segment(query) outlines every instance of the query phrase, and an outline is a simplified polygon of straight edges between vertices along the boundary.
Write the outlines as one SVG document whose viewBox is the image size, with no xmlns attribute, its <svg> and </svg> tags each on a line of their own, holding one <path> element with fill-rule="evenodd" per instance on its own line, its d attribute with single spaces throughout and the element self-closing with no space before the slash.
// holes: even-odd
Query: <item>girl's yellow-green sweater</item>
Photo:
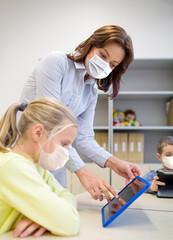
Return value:
<svg viewBox="0 0 173 240">
<path fill-rule="evenodd" d="M 79 215 L 76 208 L 77 204 L 75 197 L 66 189 L 61 186 L 49 171 L 43 169 L 26 158 L 26 157 L 11 151 L 12 152 L 4 153 L 0 152 L 0 234 L 4 233 L 13 229 L 22 218 L 26 217 L 44 227 L 55 235 L 66 236 L 74 235 L 78 233 L 80 224 Z"/>
</svg>

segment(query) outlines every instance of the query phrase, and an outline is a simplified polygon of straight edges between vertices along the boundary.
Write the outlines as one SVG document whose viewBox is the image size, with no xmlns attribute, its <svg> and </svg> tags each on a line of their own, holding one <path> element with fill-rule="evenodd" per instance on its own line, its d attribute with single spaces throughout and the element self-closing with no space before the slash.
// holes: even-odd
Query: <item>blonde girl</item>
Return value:
<svg viewBox="0 0 173 240">
<path fill-rule="evenodd" d="M 48 170 L 54 170 L 63 166 L 68 160 L 68 153 L 67 149 L 73 142 L 77 134 L 77 122 L 76 118 L 69 108 L 57 100 L 50 98 L 44 98 L 35 100 L 28 104 L 23 104 L 17 103 L 10 106 L 3 117 L 0 122 L 0 217 L 0 235 L 15 228 L 13 237 L 26 237 L 33 233 L 35 237 L 39 237 L 47 230 L 56 235 L 63 236 L 76 235 L 79 229 L 79 216 L 76 207 L 76 198 L 67 190 L 62 187 Z M 22 113 L 18 125 L 16 123 L 17 114 L 20 110 Z"/>
</svg>

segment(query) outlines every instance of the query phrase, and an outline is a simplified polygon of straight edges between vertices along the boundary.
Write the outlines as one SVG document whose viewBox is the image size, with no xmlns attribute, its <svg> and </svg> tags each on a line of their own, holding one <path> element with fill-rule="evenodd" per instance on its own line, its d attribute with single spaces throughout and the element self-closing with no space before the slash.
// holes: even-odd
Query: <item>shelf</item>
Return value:
<svg viewBox="0 0 173 240">
<path fill-rule="evenodd" d="M 129 69 L 172 69 L 173 65 L 173 59 L 134 59 L 134 61 L 130 64 Z"/>
<path fill-rule="evenodd" d="M 96 130 L 109 130 L 109 127 L 107 126 L 94 126 L 93 129 Z"/>
<path fill-rule="evenodd" d="M 112 86 L 110 86 L 109 91 L 105 93 L 99 90 L 98 95 L 97 111 L 94 124 L 94 130 L 98 132 L 108 132 L 108 144 L 110 153 L 114 153 L 114 133 L 127 133 L 129 137 L 131 133 L 140 134 L 144 134 L 144 163 L 152 163 L 159 162 L 155 156 L 157 141 L 165 136 L 173 135 L 173 126 L 167 126 L 167 114 L 168 106 L 167 102 L 173 97 L 173 59 L 135 59 L 129 67 L 127 72 L 122 76 L 122 80 L 120 90 L 116 98 L 112 100 L 108 97 L 112 92 Z M 138 122 L 143 124 L 143 126 L 133 126 L 129 127 L 125 126 L 124 127 L 112 126 L 113 122 L 113 109 L 119 109 L 124 111 L 131 108 L 136 114 L 136 118 Z"/>
<path fill-rule="evenodd" d="M 169 130 L 173 130 L 173 126 L 138 126 L 140 127 L 133 126 L 119 127 L 113 126 L 113 130 L 137 130 L 135 131 L 142 130 L 167 130 L 165 131 Z M 109 130 L 109 127 L 107 126 L 94 126 L 93 129 L 96 130 Z"/>
<path fill-rule="evenodd" d="M 116 100 L 151 100 L 159 100 L 157 99 L 164 100 L 168 100 L 172 98 L 173 96 L 173 91 L 120 91 L 117 97 L 116 96 Z"/>
<path fill-rule="evenodd" d="M 164 130 L 168 131 L 166 130 L 172 130 L 173 132 L 173 126 L 141 126 L 137 127 L 133 126 L 129 127 L 131 126 L 127 127 L 119 127 L 113 126 L 113 130 L 138 130 L 136 131 L 141 130 Z"/>
</svg>

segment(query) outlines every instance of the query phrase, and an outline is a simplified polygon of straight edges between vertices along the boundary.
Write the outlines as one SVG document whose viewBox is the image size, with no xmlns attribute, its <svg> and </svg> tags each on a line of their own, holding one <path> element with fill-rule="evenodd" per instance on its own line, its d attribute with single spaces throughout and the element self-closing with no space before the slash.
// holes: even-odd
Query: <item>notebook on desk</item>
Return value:
<svg viewBox="0 0 173 240">
<path fill-rule="evenodd" d="M 157 197 L 164 198 L 173 198 L 173 170 L 164 170 L 161 169 L 157 170 L 157 176 L 159 177 L 159 181 L 165 182 L 165 186 L 159 186 L 158 188 Z"/>
</svg>

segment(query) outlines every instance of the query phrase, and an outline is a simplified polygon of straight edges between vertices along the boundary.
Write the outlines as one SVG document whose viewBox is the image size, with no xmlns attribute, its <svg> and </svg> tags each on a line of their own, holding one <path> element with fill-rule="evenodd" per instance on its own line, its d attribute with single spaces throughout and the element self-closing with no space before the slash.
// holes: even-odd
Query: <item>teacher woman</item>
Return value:
<svg viewBox="0 0 173 240">
<path fill-rule="evenodd" d="M 132 41 L 123 28 L 113 25 L 108 25 L 98 29 L 87 39 L 76 47 L 75 52 L 68 54 L 57 51 L 51 52 L 39 62 L 25 84 L 20 101 L 28 103 L 35 99 L 45 97 L 52 97 L 59 100 L 68 106 L 75 114 L 78 120 L 79 129 L 75 144 L 76 148 L 82 153 L 101 167 L 108 167 L 128 181 L 141 173 L 140 169 L 134 164 L 119 159 L 103 149 L 94 139 L 93 123 L 98 94 L 98 88 L 106 93 L 111 85 L 112 87 L 112 92 L 110 97 L 113 99 L 117 96 L 120 86 L 121 77 L 126 71 L 133 58 L 133 50 Z M 66 165 L 67 169 L 75 173 L 87 191 L 91 194 L 94 199 L 103 200 L 101 190 L 103 191 L 108 201 L 110 201 L 109 191 L 116 197 L 116 191 L 103 179 L 96 176 L 89 171 L 82 160 L 79 156 L 75 148 L 71 146 L 69 149 L 70 158 Z M 61 173 L 55 172 L 54 174 L 60 183 L 65 186 L 64 180 L 65 172 Z"/>
</svg>

